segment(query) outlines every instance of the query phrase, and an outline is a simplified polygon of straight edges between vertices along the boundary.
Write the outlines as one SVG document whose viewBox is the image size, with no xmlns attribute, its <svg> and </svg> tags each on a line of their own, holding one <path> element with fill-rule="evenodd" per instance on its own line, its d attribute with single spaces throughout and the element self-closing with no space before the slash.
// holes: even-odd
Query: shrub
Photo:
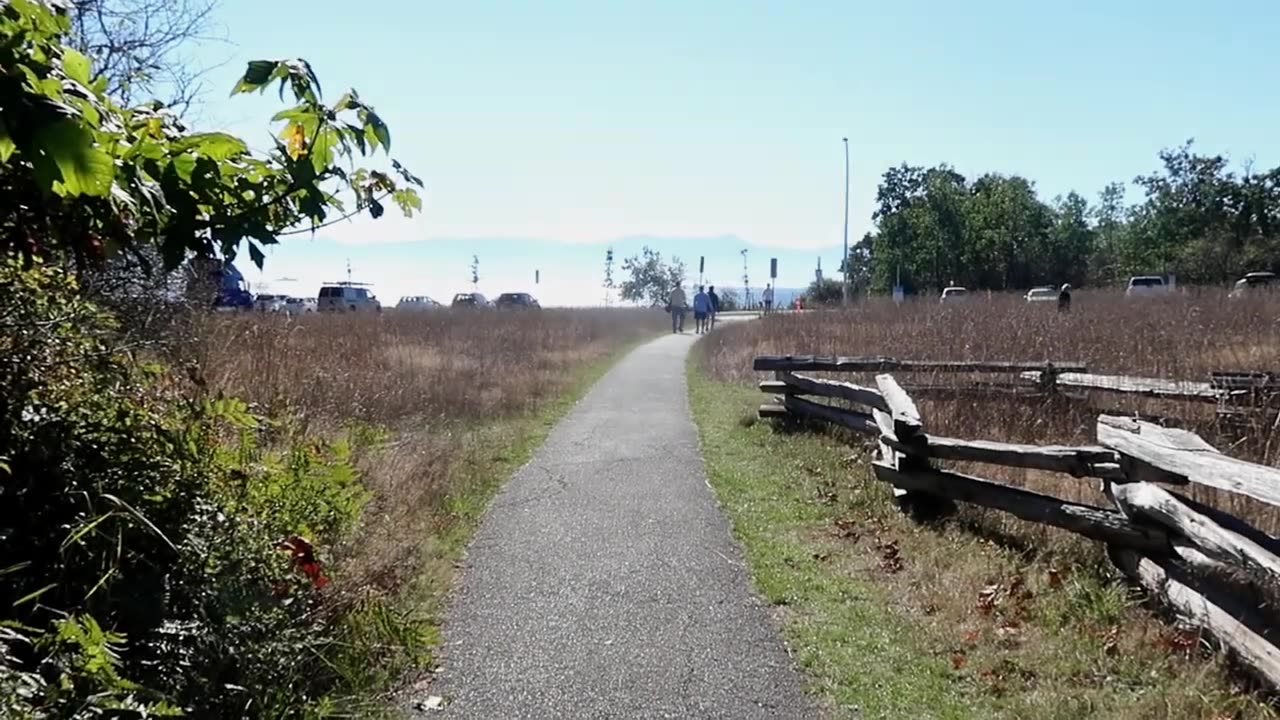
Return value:
<svg viewBox="0 0 1280 720">
<path fill-rule="evenodd" d="M 195 716 L 305 716 L 333 706 L 361 681 L 325 658 L 347 658 L 386 644 L 387 637 L 412 640 L 413 630 L 376 599 L 340 591 L 330 584 L 320 556 L 354 526 L 367 496 L 352 465 L 350 444 L 300 440 L 280 452 L 264 452 L 256 441 L 265 424 L 234 399 L 187 392 L 159 367 L 138 364 L 123 348 L 112 347 L 111 320 L 78 296 L 73 279 L 56 268 L 7 261 L 0 269 L 0 409 L 0 532 L 3 538 L 0 655 L 0 709 L 6 717 L 76 717 L 123 712 L 167 713 L 179 708 Z"/>
</svg>

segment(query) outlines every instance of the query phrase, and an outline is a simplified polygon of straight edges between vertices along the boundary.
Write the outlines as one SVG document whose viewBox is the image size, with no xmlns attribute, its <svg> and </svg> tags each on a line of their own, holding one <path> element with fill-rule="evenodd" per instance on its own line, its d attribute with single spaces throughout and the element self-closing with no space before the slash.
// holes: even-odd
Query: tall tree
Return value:
<svg viewBox="0 0 1280 720">
<path fill-rule="evenodd" d="M 1113 284 L 1120 281 L 1122 272 L 1121 259 L 1126 250 L 1128 209 L 1125 204 L 1125 187 L 1123 183 L 1114 182 L 1107 185 L 1099 195 L 1098 202 L 1091 212 L 1095 234 L 1095 244 L 1090 260 L 1089 275 L 1093 284 Z"/>
<path fill-rule="evenodd" d="M 206 68 L 197 65 L 185 51 L 193 44 L 212 39 L 215 32 L 213 18 L 218 0 L 69 0 L 70 45 L 94 61 L 94 79 L 104 79 L 106 93 L 126 106 L 144 98 L 154 98 L 180 113 L 185 111 L 202 89 L 201 79 Z"/>
<path fill-rule="evenodd" d="M 1044 249 L 1045 268 L 1044 281 L 1049 284 L 1059 284 L 1065 281 L 1078 286 L 1085 284 L 1088 275 L 1089 259 L 1094 251 L 1095 231 L 1089 224 L 1089 209 L 1087 200 L 1073 191 L 1065 197 L 1056 197 L 1053 209 L 1053 224 Z"/>
<path fill-rule="evenodd" d="M 683 283 L 686 276 L 686 266 L 679 258 L 673 257 L 669 263 L 664 260 L 661 254 L 645 245 L 640 254 L 627 258 L 623 261 L 622 270 L 629 275 L 621 284 L 620 295 L 623 300 L 653 306 L 662 306 L 674 287 Z"/>
<path fill-rule="evenodd" d="M 1015 175 L 986 174 L 971 182 L 945 164 L 930 168 L 903 165 L 887 169 L 880 182 L 873 218 L 877 225 L 847 260 L 853 270 L 864 263 L 871 288 L 888 291 L 900 273 L 908 292 L 955 282 L 974 288 L 1019 289 L 1041 284 L 1112 284 L 1130 275 L 1172 273 L 1192 283 L 1223 283 L 1255 270 L 1280 271 L 1280 168 L 1258 172 L 1248 163 L 1237 173 L 1223 156 L 1197 154 L 1189 143 L 1160 153 L 1160 170 L 1134 179 L 1143 199 L 1133 207 L 1126 204 L 1124 183 L 1107 185 L 1092 209 L 1084 197 L 1072 191 L 1048 204 L 1039 198 L 1031 180 Z"/>
</svg>

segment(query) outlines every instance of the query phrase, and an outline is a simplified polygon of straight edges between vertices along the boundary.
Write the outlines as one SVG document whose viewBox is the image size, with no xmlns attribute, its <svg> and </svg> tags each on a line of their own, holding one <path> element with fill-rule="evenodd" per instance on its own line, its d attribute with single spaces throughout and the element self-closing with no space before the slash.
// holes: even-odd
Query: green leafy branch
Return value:
<svg viewBox="0 0 1280 720">
<path fill-rule="evenodd" d="M 103 81 L 94 79 L 90 60 L 62 43 L 69 26 L 65 10 L 44 0 L 14 0 L 0 9 L 0 163 L 0 244 L 30 257 L 69 254 L 82 263 L 148 244 L 158 248 L 168 267 L 175 267 L 190 255 L 234 258 L 244 244 L 256 265 L 264 262 L 263 246 L 276 243 L 281 236 L 308 231 L 366 212 L 376 219 L 386 212 L 382 202 L 389 196 L 406 216 L 421 210 L 421 180 L 392 158 L 390 172 L 357 166 L 380 150 L 389 157 L 392 137 L 387 123 L 352 89 L 330 106 L 323 102 L 319 77 L 304 59 L 250 61 L 231 94 L 260 92 L 275 84 L 280 98 L 295 103 L 271 118 L 282 125 L 270 153 L 254 154 L 242 139 L 223 132 L 190 132 L 171 111 L 156 103 L 123 109 L 106 96 Z"/>
</svg>

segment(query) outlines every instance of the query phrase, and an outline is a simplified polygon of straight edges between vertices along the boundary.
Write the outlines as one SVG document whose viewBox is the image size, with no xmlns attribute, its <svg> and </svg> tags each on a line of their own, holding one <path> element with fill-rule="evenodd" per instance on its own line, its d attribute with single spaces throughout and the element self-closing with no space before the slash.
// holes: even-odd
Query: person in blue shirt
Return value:
<svg viewBox="0 0 1280 720">
<path fill-rule="evenodd" d="M 698 291 L 693 300 L 693 306 L 695 322 L 695 329 L 696 333 L 700 334 L 710 329 L 708 320 L 711 310 L 711 302 L 703 286 L 698 286 Z"/>
</svg>

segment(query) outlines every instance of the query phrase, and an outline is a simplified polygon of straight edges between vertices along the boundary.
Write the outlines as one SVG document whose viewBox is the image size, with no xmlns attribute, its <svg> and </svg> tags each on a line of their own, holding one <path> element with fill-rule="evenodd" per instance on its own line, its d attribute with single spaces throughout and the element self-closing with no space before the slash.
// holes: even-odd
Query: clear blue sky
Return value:
<svg viewBox="0 0 1280 720">
<path fill-rule="evenodd" d="M 345 259 L 385 297 L 421 293 L 444 296 L 467 288 L 471 252 L 481 255 L 482 290 L 529 287 L 536 266 L 544 281 L 535 291 L 554 303 L 595 301 L 606 243 L 640 235 L 692 262 L 705 253 L 713 280 L 740 285 L 742 247 L 750 247 L 752 285 L 767 274 L 767 257 L 780 257 L 780 286 L 806 285 L 819 255 L 830 272 L 838 263 L 842 226 L 843 162 L 840 137 L 849 136 L 852 163 L 851 242 L 868 230 L 877 179 L 890 165 L 950 163 L 968 175 L 992 171 L 1025 174 L 1047 198 L 1074 189 L 1093 199 L 1104 184 L 1157 169 L 1157 152 L 1194 136 L 1200 149 L 1269 167 L 1280 164 L 1280 97 L 1273 89 L 1280 72 L 1280 4 L 1272 0 L 1132 0 L 921 2 L 564 1 L 510 2 L 222 0 L 217 20 L 231 43 L 205 45 L 198 57 L 226 64 L 212 72 L 202 122 L 226 127 L 263 146 L 275 98 L 227 100 L 225 95 L 249 58 L 300 56 L 312 62 L 331 97 L 354 85 L 383 115 L 393 131 L 393 154 L 427 181 L 423 217 L 351 223 L 323 232 L 316 241 L 295 238 L 272 254 L 264 278 L 297 277 L 303 286 L 342 275 Z"/>
</svg>

